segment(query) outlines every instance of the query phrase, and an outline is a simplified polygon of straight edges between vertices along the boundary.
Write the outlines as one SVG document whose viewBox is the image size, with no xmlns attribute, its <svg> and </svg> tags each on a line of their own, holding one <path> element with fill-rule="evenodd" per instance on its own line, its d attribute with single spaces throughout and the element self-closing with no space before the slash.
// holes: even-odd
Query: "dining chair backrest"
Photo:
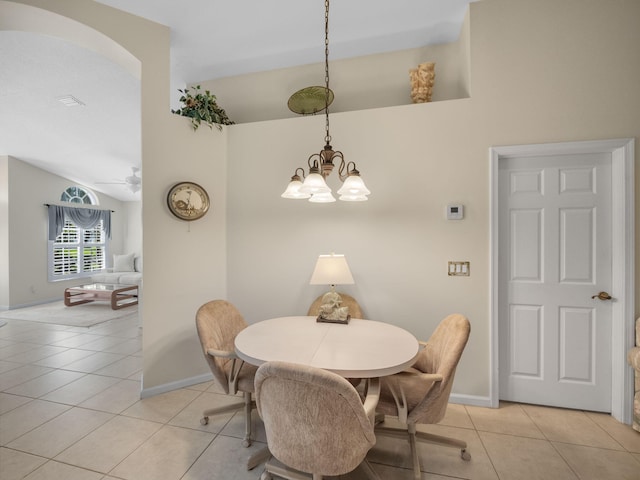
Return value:
<svg viewBox="0 0 640 480">
<path fill-rule="evenodd" d="M 375 443 L 375 436 L 371 419 L 367 415 L 358 392 L 347 380 L 332 372 L 308 366 L 276 361 L 263 363 L 256 372 L 255 383 L 257 409 L 264 423 L 269 449 L 276 459 L 288 466 L 300 471 L 314 474 L 314 478 L 321 475 L 342 475 L 355 469 L 365 458 L 368 451 Z"/>
<path fill-rule="evenodd" d="M 423 468 L 421 464 L 417 447 L 418 442 L 441 445 L 459 449 L 461 458 L 466 461 L 472 459 L 465 440 L 442 436 L 423 430 L 418 430 L 417 424 L 434 424 L 440 422 L 445 415 L 456 369 L 469 338 L 470 330 L 470 322 L 464 315 L 452 314 L 444 318 L 436 328 L 411 368 L 383 379 L 379 400 L 376 408 L 377 414 L 385 419 L 376 425 L 376 435 L 387 435 L 395 438 L 405 436 L 409 441 L 410 452 L 413 465 L 413 479 L 421 480 Z M 396 417 L 395 421 L 387 422 L 386 416 Z"/>
<path fill-rule="evenodd" d="M 436 423 L 444 418 L 454 378 L 456 368 L 469 338 L 470 330 L 469 320 L 465 316 L 458 314 L 452 314 L 443 319 L 432 334 L 423 350 L 419 354 L 413 368 L 425 373 L 434 373 L 442 375 L 442 381 L 435 383 L 422 400 L 408 414 L 408 423 Z"/>
<path fill-rule="evenodd" d="M 234 305 L 224 300 L 214 300 L 201 305 L 196 314 L 196 325 L 203 352 L 215 379 L 225 391 L 225 393 L 229 393 L 229 382 L 228 373 L 230 369 L 230 363 L 234 359 L 208 355 L 207 351 L 211 349 L 216 350 L 234 352 L 234 342 L 236 335 L 248 325 Z"/>
</svg>

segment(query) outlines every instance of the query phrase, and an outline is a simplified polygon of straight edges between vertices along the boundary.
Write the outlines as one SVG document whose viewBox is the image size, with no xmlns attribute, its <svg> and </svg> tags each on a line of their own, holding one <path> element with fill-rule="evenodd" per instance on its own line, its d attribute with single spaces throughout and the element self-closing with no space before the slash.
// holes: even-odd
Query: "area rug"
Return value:
<svg viewBox="0 0 640 480">
<path fill-rule="evenodd" d="M 0 319 L 16 320 L 20 320 L 69 326 L 90 327 L 107 321 L 125 317 L 133 314 L 137 314 L 138 310 L 138 305 L 116 310 L 112 310 L 107 303 L 96 302 L 70 307 L 65 306 L 63 301 L 56 302 L 0 312 Z"/>
</svg>

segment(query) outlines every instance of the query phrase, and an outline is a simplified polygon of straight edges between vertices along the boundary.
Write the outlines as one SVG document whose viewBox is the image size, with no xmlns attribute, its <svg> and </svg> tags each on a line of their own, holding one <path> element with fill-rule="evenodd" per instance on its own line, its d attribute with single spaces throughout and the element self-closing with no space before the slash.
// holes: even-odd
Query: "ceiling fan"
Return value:
<svg viewBox="0 0 640 480">
<path fill-rule="evenodd" d="M 133 194 L 137 192 L 141 189 L 141 185 L 142 179 L 136 174 L 141 170 L 137 167 L 132 167 L 132 175 L 125 177 L 124 181 L 118 182 L 95 182 L 96 185 L 101 184 L 107 185 L 110 184 L 119 184 L 126 185 Z"/>
</svg>

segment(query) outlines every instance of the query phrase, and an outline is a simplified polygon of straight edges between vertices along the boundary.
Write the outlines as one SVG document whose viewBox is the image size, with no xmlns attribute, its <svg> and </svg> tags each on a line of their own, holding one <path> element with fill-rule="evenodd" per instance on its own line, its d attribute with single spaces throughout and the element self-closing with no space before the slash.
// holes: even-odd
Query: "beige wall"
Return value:
<svg viewBox="0 0 640 480">
<path fill-rule="evenodd" d="M 462 26 L 459 40 L 453 43 L 429 46 L 344 60 L 330 60 L 330 87 L 335 93 L 335 98 L 330 107 L 330 112 L 343 112 L 411 104 L 409 70 L 424 62 L 435 62 L 436 84 L 433 91 L 432 101 L 439 101 L 469 97 L 469 64 L 468 21 Z M 203 89 L 208 89 L 216 95 L 218 102 L 227 112 L 230 118 L 239 123 L 289 118 L 297 118 L 297 114 L 288 109 L 287 102 L 291 95 L 304 87 L 325 84 L 324 62 L 295 67 L 200 82 Z"/>
<path fill-rule="evenodd" d="M 445 314 L 458 311 L 470 317 L 472 335 L 457 372 L 454 395 L 480 402 L 490 393 L 489 242 L 489 147 L 496 145 L 560 142 L 636 136 L 640 130 L 640 92 L 636 86 L 640 73 L 640 1 L 528 0 L 486 0 L 470 5 L 471 97 L 467 99 L 331 114 L 332 144 L 356 163 L 372 193 L 368 203 L 317 205 L 279 198 L 295 167 L 304 166 L 308 156 L 323 147 L 323 117 L 305 118 L 238 125 L 230 130 L 229 181 L 229 297 L 252 322 L 273 316 L 305 312 L 312 299 L 323 291 L 323 287 L 307 285 L 317 254 L 333 252 L 346 254 L 357 283 L 340 289 L 358 298 L 368 318 L 391 321 L 425 339 Z M 471 277 L 447 277 L 446 260 L 470 260 Z M 465 204 L 465 220 L 448 223 L 444 218 L 445 205 L 453 201 Z M 335 177 L 328 182 L 336 189 Z"/>
<path fill-rule="evenodd" d="M 295 118 L 240 124 L 218 132 L 204 128 L 193 134 L 187 120 L 169 114 L 169 30 L 94 3 L 77 0 L 21 1 L 63 13 L 101 31 L 118 42 L 141 61 L 143 170 L 145 174 L 142 210 L 144 238 L 144 387 L 148 394 L 182 384 L 208 372 L 198 348 L 192 317 L 200 304 L 212 298 L 230 298 L 251 322 L 276 315 L 301 314 L 324 288 L 307 284 L 317 254 L 333 251 L 346 254 L 357 284 L 343 288 L 360 300 L 368 317 L 402 325 L 425 339 L 443 316 L 455 310 L 470 316 L 473 333 L 457 374 L 454 394 L 478 402 L 489 395 L 489 146 L 496 145 L 633 137 L 640 131 L 640 92 L 636 86 L 640 73 L 640 27 L 640 2 L 629 0 L 485 0 L 471 5 L 468 27 L 470 70 L 459 74 L 470 81 L 471 98 L 336 113 L 330 120 L 334 146 L 356 163 L 373 194 L 367 204 L 336 204 L 325 206 L 283 200 L 279 197 L 294 169 L 323 146 L 324 118 L 318 117 Z M 212 195 L 213 209 L 204 219 L 188 224 L 172 218 L 164 203 L 169 186 L 180 180 L 196 180 Z M 471 278 L 449 278 L 446 274 L 446 260 L 470 260 Z M 446 222 L 443 209 L 450 202 L 464 203 L 467 217 L 462 222 Z M 279 100 L 285 105 L 290 91 Z"/>
<path fill-rule="evenodd" d="M 472 100 L 464 100 L 335 114 L 331 119 L 333 146 L 355 162 L 372 193 L 368 202 L 319 205 L 279 198 L 296 166 L 301 166 L 308 155 L 322 148 L 323 121 L 321 117 L 239 125 L 230 130 L 228 252 L 228 295 L 250 322 L 281 315 L 305 314 L 312 300 L 328 288 L 308 284 L 317 255 L 333 252 L 346 254 L 356 283 L 338 289 L 357 297 L 367 318 L 399 324 L 424 340 L 447 313 L 461 312 L 472 320 L 472 336 L 457 374 L 457 393 L 488 396 L 489 342 L 488 291 L 488 154 L 472 144 Z M 470 260 L 472 275 L 467 278 L 447 276 L 447 260 Z M 465 204 L 466 219 L 457 223 L 445 221 L 445 206 L 452 201 Z M 265 152 L 273 151 L 273 139 L 281 139 L 277 157 L 264 158 Z M 328 182 L 337 189 L 337 179 L 331 178 Z"/>
<path fill-rule="evenodd" d="M 151 394 L 173 386 L 179 386 L 192 377 L 210 373 L 202 354 L 195 328 L 195 314 L 198 307 L 209 300 L 226 297 L 226 224 L 227 218 L 226 195 L 227 131 L 211 130 L 204 126 L 194 133 L 187 118 L 168 114 L 166 123 L 160 129 L 153 127 L 157 138 L 165 138 L 166 142 L 158 142 L 149 152 L 143 153 L 148 166 L 144 166 L 143 208 L 144 296 L 143 301 L 144 335 L 144 394 Z M 211 202 L 210 212 L 200 220 L 189 222 L 180 221 L 170 213 L 165 203 L 169 188 L 179 181 L 194 181 L 207 189 Z"/>
</svg>

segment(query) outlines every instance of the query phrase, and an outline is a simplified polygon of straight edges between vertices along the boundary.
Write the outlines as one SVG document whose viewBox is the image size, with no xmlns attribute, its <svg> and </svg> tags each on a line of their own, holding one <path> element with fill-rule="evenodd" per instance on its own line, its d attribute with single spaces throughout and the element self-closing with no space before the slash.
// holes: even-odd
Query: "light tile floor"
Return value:
<svg viewBox="0 0 640 480">
<path fill-rule="evenodd" d="M 210 382 L 140 400 L 141 332 L 135 314 L 89 328 L 82 328 L 12 320 L 0 329 L 0 477 L 4 480 L 93 480 L 121 479 L 130 480 L 254 480 L 260 477 L 262 467 L 247 472 L 245 465 L 248 455 L 265 445 L 265 434 L 260 420 L 255 414 L 254 427 L 257 441 L 247 449 L 242 447 L 243 419 L 241 412 L 212 417 L 207 427 L 200 424 L 201 411 L 231 400 Z M 467 440 L 472 458 L 470 462 L 461 461 L 458 450 L 432 445 L 419 445 L 423 469 L 422 479 L 492 479 L 509 480 L 618 479 L 640 480 L 640 434 L 603 414 L 503 402 L 498 410 L 450 404 L 445 420 L 426 430 Z M 412 478 L 407 442 L 381 437 L 367 457 L 382 479 L 401 480 Z M 342 479 L 359 480 L 365 477 L 357 470 Z"/>
</svg>

